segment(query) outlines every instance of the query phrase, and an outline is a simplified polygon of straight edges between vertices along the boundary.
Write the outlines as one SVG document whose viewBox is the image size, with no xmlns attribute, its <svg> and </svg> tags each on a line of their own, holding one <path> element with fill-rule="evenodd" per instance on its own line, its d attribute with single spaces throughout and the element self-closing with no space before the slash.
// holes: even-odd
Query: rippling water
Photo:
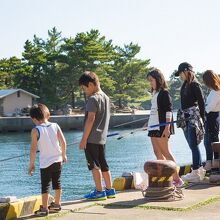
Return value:
<svg viewBox="0 0 220 220">
<path fill-rule="evenodd" d="M 36 194 L 40 194 L 40 187 L 39 164 L 37 160 L 36 166 L 36 170 L 33 176 L 29 177 L 27 174 L 29 159 L 29 155 L 30 133 L 8 133 L 4 134 L 0 134 L 0 150 L 1 148 L 0 160 L 6 158 L 24 154 L 28 154 L 20 158 L 14 159 L 0 163 L 0 197 L 11 195 L 17 196 L 18 198 Z M 109 137 L 106 147 L 107 147 L 107 157 L 113 178 L 121 175 L 125 171 L 143 171 L 143 165 L 145 161 L 155 159 L 152 149 L 152 147 L 146 131 L 141 131 L 131 135 L 127 135 L 124 139 L 118 140 L 114 137 Z M 83 151 L 79 150 L 78 144 L 68 146 L 67 152 L 68 162 L 64 166 L 62 176 L 63 193 L 62 198 L 64 200 L 70 200 L 79 198 L 92 189 L 94 186 L 91 175 L 87 168 L 84 153 Z M 178 164 L 186 164 L 191 163 L 191 153 L 184 137 L 181 129 L 175 129 L 176 134 L 170 138 L 170 146 Z M 78 141 L 82 133 L 75 131 L 64 132 L 68 144 Z M 200 147 L 202 154 L 204 160 L 204 147 L 202 143 Z M 128 132 L 124 130 L 120 130 L 121 133 Z"/>
</svg>

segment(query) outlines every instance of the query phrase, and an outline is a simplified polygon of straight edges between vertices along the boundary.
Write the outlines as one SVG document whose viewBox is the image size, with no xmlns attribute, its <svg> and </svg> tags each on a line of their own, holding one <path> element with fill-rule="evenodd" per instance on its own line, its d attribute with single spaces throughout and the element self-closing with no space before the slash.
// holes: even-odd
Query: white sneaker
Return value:
<svg viewBox="0 0 220 220">
<path fill-rule="evenodd" d="M 210 171 L 212 167 L 212 163 L 211 160 L 207 160 L 209 161 L 206 161 L 204 168 L 206 171 Z"/>
<path fill-rule="evenodd" d="M 204 167 L 200 167 L 200 168 L 196 170 L 192 170 L 192 172 L 182 176 L 183 177 L 181 177 L 183 181 L 192 182 L 199 182 L 203 180 L 206 172 L 203 168 Z"/>
</svg>

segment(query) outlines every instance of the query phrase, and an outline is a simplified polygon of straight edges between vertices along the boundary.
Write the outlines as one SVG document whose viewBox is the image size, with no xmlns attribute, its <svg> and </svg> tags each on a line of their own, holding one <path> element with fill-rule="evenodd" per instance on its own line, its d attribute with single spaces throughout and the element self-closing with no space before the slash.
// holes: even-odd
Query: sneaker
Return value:
<svg viewBox="0 0 220 220">
<path fill-rule="evenodd" d="M 106 189 L 105 191 L 108 199 L 109 198 L 115 198 L 116 197 L 116 193 L 114 188 L 112 188 L 108 190 Z"/>
<path fill-rule="evenodd" d="M 57 203 L 52 202 L 48 208 L 50 211 L 58 211 L 56 212 L 61 211 L 61 205 L 59 204 L 55 204 Z"/>
<path fill-rule="evenodd" d="M 178 181 L 173 181 L 172 183 L 175 187 L 180 188 L 184 186 L 184 182 L 180 177 Z"/>
<path fill-rule="evenodd" d="M 196 170 L 192 170 L 192 172 L 182 176 L 181 177 L 184 182 L 199 182 L 203 180 L 206 172 L 203 168 L 204 167 L 200 167 L 200 168 Z"/>
<path fill-rule="evenodd" d="M 47 216 L 49 213 L 47 209 L 46 211 L 45 207 L 44 209 L 42 205 L 41 205 L 39 210 L 35 211 L 34 214 L 39 217 Z"/>
<path fill-rule="evenodd" d="M 206 161 L 204 168 L 206 171 L 211 171 L 212 165 L 212 164 L 211 160 L 207 160 L 209 161 Z"/>
<path fill-rule="evenodd" d="M 107 199 L 105 190 L 101 191 L 103 192 L 98 192 L 95 188 L 95 190 L 90 192 L 90 193 L 85 195 L 84 198 L 90 200 L 105 200 Z"/>
</svg>

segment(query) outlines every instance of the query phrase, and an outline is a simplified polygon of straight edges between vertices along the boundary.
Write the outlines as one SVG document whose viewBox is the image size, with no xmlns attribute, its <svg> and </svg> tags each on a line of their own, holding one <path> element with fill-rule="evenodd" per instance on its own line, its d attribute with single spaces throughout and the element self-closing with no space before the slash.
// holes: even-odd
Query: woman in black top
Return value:
<svg viewBox="0 0 220 220">
<path fill-rule="evenodd" d="M 165 126 L 156 126 L 150 127 L 153 125 L 157 125 L 162 123 L 171 122 L 173 118 L 172 115 L 172 102 L 171 98 L 167 89 L 167 85 L 165 81 L 164 77 L 160 70 L 154 69 L 148 73 L 147 77 L 150 82 L 153 94 L 151 102 L 151 111 L 148 123 L 148 129 L 149 131 L 148 136 L 150 136 L 154 151 L 155 154 L 158 160 L 165 160 L 163 159 L 171 160 L 175 162 L 175 160 L 172 154 L 169 149 L 168 142 L 170 135 L 174 133 L 173 124 L 168 124 Z M 177 170 L 173 177 L 173 184 L 179 187 L 183 185 L 183 181 L 179 176 Z"/>
<path fill-rule="evenodd" d="M 183 181 L 190 181 L 195 182 L 200 181 L 204 172 L 202 165 L 201 156 L 199 148 L 199 144 L 203 138 L 204 134 L 204 127 L 203 125 L 205 109 L 204 105 L 204 101 L 202 92 L 201 87 L 196 78 L 192 66 L 188 63 L 184 62 L 179 65 L 178 70 L 175 75 L 180 77 L 183 82 L 180 93 L 181 101 L 181 112 L 179 112 L 180 120 L 181 116 L 185 121 L 178 127 L 182 127 L 184 132 L 185 137 L 192 152 L 193 170 L 192 172 L 182 177 Z"/>
</svg>

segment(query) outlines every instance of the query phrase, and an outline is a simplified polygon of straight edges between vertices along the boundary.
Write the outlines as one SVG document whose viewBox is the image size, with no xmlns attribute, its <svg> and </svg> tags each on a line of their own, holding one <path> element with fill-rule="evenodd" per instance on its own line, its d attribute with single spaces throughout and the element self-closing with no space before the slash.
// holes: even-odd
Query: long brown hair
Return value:
<svg viewBox="0 0 220 220">
<path fill-rule="evenodd" d="M 194 81 L 197 81 L 195 74 L 193 71 L 187 70 L 189 71 L 184 71 L 185 76 L 186 78 L 186 82 L 187 80 L 188 84 L 190 84 Z M 185 73 L 186 72 L 188 73 Z"/>
<path fill-rule="evenodd" d="M 206 70 L 203 75 L 203 81 L 204 83 L 207 87 L 212 89 L 216 91 L 220 91 L 220 78 L 218 74 L 214 73 L 214 71 L 212 70 Z"/>
<path fill-rule="evenodd" d="M 163 74 L 162 73 L 159 69 L 156 68 L 154 69 L 147 74 L 147 79 L 150 76 L 156 80 L 156 91 L 159 91 L 161 89 L 167 89 L 168 87 Z"/>
</svg>

